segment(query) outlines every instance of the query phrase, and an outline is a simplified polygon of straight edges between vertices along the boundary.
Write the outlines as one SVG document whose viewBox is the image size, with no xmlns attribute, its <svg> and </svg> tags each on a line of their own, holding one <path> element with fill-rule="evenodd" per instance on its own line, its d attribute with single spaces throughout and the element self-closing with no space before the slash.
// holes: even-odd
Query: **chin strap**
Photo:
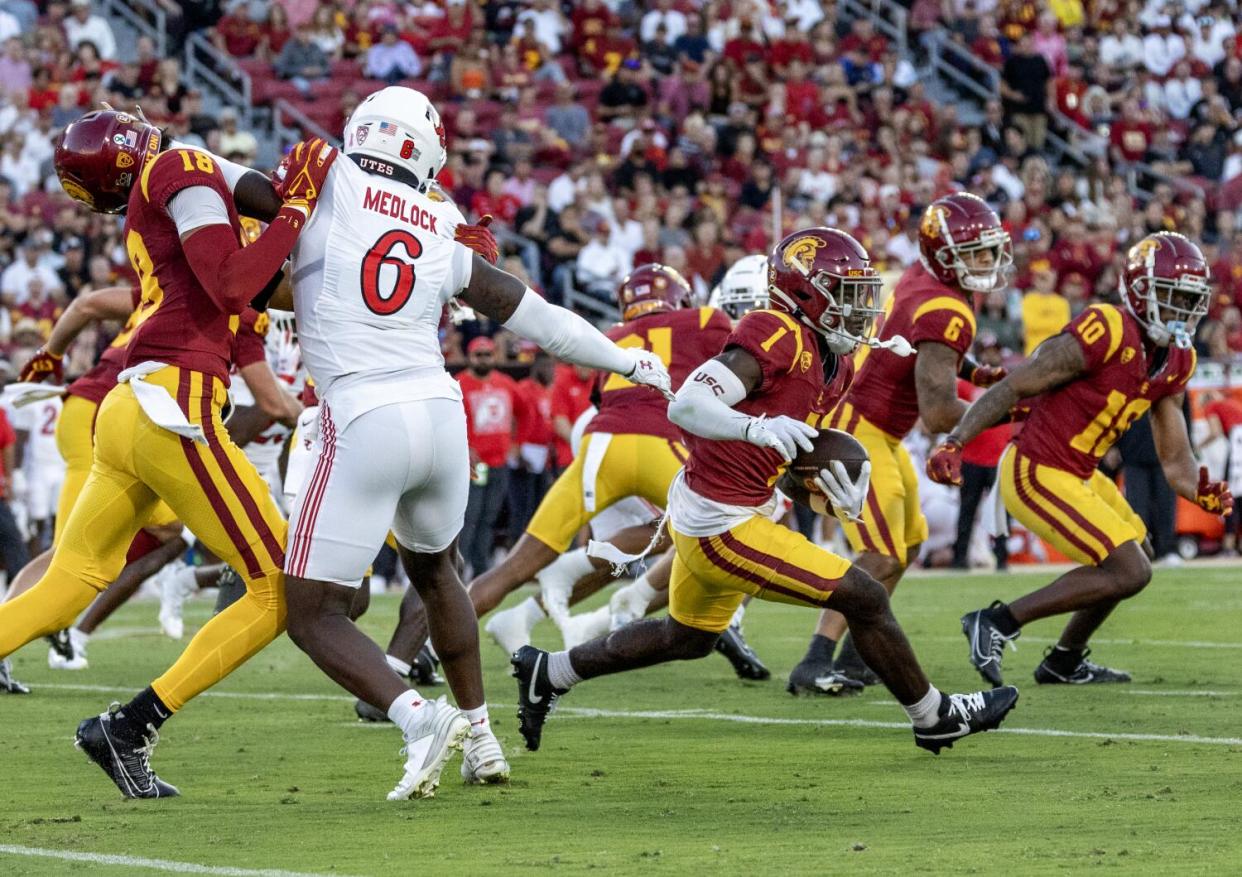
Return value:
<svg viewBox="0 0 1242 877">
<path fill-rule="evenodd" d="M 889 350 L 899 357 L 908 357 L 914 353 L 914 348 L 902 335 L 896 335 L 885 341 L 873 336 L 866 339 L 864 343 L 868 348 Z"/>
</svg>

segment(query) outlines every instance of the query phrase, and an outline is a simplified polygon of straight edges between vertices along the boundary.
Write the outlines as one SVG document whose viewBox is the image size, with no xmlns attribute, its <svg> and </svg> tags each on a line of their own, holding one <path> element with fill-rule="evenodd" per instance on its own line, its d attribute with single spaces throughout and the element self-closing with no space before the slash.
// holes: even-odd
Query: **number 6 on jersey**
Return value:
<svg viewBox="0 0 1242 877">
<path fill-rule="evenodd" d="M 360 285 L 363 300 L 369 310 L 382 317 L 396 313 L 407 303 L 413 291 L 415 283 L 415 266 L 411 263 L 422 255 L 422 243 L 411 233 L 402 229 L 393 229 L 383 234 L 366 253 L 361 266 Z M 404 248 L 406 259 L 400 255 L 398 248 Z M 386 265 L 390 270 L 384 272 Z"/>
</svg>

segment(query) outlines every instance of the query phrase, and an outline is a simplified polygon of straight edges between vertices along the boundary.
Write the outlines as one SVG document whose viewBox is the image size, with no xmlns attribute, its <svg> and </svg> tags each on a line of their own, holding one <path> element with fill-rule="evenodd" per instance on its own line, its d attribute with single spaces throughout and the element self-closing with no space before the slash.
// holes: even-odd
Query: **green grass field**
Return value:
<svg viewBox="0 0 1242 877">
<path fill-rule="evenodd" d="M 783 677 L 800 656 L 815 613 L 781 605 L 755 603 L 747 619 L 747 635 L 775 672 L 768 683 L 740 683 L 720 657 L 587 682 L 562 701 L 537 754 L 523 751 L 514 716 L 515 692 L 504 655 L 485 637 L 484 653 L 494 725 L 511 759 L 514 780 L 508 787 L 465 787 L 453 761 L 435 800 L 392 804 L 384 799 L 402 769 L 396 730 L 355 723 L 350 702 L 284 638 L 167 725 L 154 763 L 184 797 L 154 802 L 123 801 L 105 777 L 70 746 L 77 720 L 140 688 L 174 659 L 180 647 L 156 634 L 154 604 L 132 604 L 112 620 L 112 632 L 133 634 L 92 643 L 89 672 L 47 671 L 44 646 L 30 646 L 14 658 L 18 677 L 37 688 L 31 697 L 0 697 L 0 874 L 147 873 L 144 869 L 31 856 L 29 849 L 124 855 L 193 864 L 197 873 L 252 874 L 264 870 L 357 875 L 532 872 L 689 873 L 1043 873 L 1105 867 L 1117 873 L 1237 873 L 1242 866 L 1242 841 L 1235 830 L 1242 793 L 1242 605 L 1236 568 L 1198 567 L 1158 573 L 1148 591 L 1118 611 L 1095 643 L 1095 659 L 1133 672 L 1132 685 L 1084 689 L 1036 688 L 1030 673 L 1059 628 L 1055 622 L 1030 626 L 1005 666 L 1023 694 L 1004 731 L 970 739 L 936 758 L 915 747 L 900 709 L 874 688 L 853 699 L 794 699 L 784 692 Z M 899 591 L 895 608 L 933 680 L 945 691 L 978 688 L 956 620 L 963 611 L 1025 592 L 1049 575 L 911 578 Z M 377 599 L 364 623 L 373 635 L 386 640 L 397 599 Z M 186 607 L 191 628 L 205 619 L 210 606 L 201 600 Z M 556 645 L 555 631 L 547 622 L 536 629 L 536 644 Z"/>
</svg>

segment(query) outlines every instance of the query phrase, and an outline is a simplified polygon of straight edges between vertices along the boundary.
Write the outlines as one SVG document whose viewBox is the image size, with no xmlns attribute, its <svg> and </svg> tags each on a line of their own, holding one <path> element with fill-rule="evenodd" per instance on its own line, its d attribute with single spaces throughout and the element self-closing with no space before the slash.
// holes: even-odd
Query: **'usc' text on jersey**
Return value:
<svg viewBox="0 0 1242 877">
<path fill-rule="evenodd" d="M 749 415 L 786 416 L 817 426 L 846 391 L 854 374 L 851 359 L 830 354 L 826 361 L 821 353 L 818 335 L 783 312 L 760 310 L 745 314 L 725 343 L 725 349 L 736 347 L 748 352 L 760 365 L 762 382 L 734 409 Z M 700 496 L 723 504 L 753 507 L 763 506 L 773 496 L 774 486 L 786 466 L 779 452 L 743 441 L 716 441 L 685 433 L 690 455 L 685 468 L 686 485 Z"/>
</svg>

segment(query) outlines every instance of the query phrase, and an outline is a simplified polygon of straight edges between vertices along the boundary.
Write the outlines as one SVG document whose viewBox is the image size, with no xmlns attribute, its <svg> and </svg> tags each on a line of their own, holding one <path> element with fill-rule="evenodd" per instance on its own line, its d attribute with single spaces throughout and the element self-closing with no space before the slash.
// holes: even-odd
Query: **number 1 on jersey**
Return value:
<svg viewBox="0 0 1242 877">
<path fill-rule="evenodd" d="M 641 333 L 628 334 L 615 342 L 621 348 L 640 348 L 650 350 L 664 362 L 666 366 L 671 364 L 672 329 L 668 327 L 653 327 Z M 635 385 L 619 375 L 613 374 L 605 384 L 601 392 L 627 388 Z"/>
<path fill-rule="evenodd" d="M 383 316 L 394 314 L 404 306 L 412 294 L 415 283 L 415 266 L 411 263 L 422 255 L 422 244 L 410 232 L 400 229 L 394 229 L 383 234 L 366 253 L 361 266 L 360 286 L 364 303 L 373 313 Z M 396 270 L 395 280 L 390 291 L 385 294 L 380 287 L 381 270 L 385 265 Z M 399 247 L 404 247 L 410 262 L 393 253 Z"/>
</svg>

